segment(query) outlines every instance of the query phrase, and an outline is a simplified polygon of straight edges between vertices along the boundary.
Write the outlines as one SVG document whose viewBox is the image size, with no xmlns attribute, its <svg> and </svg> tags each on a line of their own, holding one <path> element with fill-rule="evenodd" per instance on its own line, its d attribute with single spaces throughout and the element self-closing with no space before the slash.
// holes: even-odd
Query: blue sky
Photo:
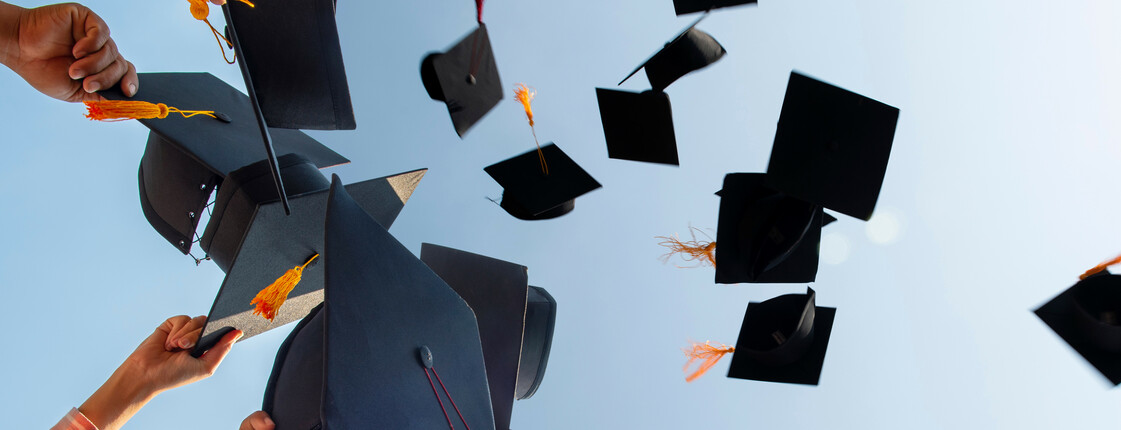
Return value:
<svg viewBox="0 0 1121 430">
<path fill-rule="evenodd" d="M 1082 271 L 1121 252 L 1116 189 L 1121 132 L 1114 124 L 1121 111 L 1120 6 L 1110 2 L 958 1 L 941 2 L 774 0 L 715 13 L 699 25 L 728 49 L 725 59 L 667 88 L 673 104 L 681 168 L 607 159 L 594 88 L 611 86 L 694 19 L 674 16 L 671 0 L 488 1 L 485 17 L 505 87 L 522 81 L 538 89 L 534 107 L 541 142 L 554 141 L 605 186 L 579 199 L 575 212 L 556 220 L 530 223 L 511 218 L 486 199 L 502 192 L 481 168 L 533 147 L 521 108 L 509 96 L 461 141 L 455 136 L 443 104 L 429 100 L 419 79 L 419 62 L 428 51 L 443 50 L 473 28 L 474 4 L 466 0 L 371 2 L 342 0 L 338 20 L 358 130 L 308 133 L 353 161 L 326 171 L 351 182 L 424 167 L 431 169 L 390 232 L 417 254 L 425 241 L 525 264 L 532 284 L 549 289 L 560 305 L 549 370 L 535 397 L 515 404 L 514 429 L 620 428 L 997 428 L 1116 427 L 1120 394 L 1029 311 L 1071 285 Z M 9 71 L 0 74 L 6 156 L 0 159 L 0 224 L 7 228 L 0 247 L 0 285 L 7 304 L 0 334 L 0 421 L 10 428 L 46 428 L 87 397 L 155 326 L 173 314 L 206 314 L 224 275 L 212 264 L 197 267 L 160 238 L 141 216 L 135 175 L 148 130 L 137 123 L 95 123 L 82 118 L 83 108 L 42 97 Z M 679 269 L 659 263 L 655 236 L 716 226 L 717 191 L 726 172 L 764 172 L 789 71 L 800 71 L 902 109 L 895 142 L 876 216 L 868 224 L 845 216 L 824 231 L 817 303 L 839 309 L 819 387 L 792 386 L 724 378 L 727 360 L 692 385 L 683 381 L 681 348 L 691 339 L 734 343 L 747 303 L 805 289 L 805 285 L 713 285 L 711 269 Z M 276 349 L 290 326 L 238 344 L 214 378 L 158 396 L 127 428 L 233 428 L 258 407 Z M 122 52 L 142 71 L 206 71 L 242 88 L 237 67 L 225 65 L 206 26 L 190 18 L 185 0 L 150 2 L 88 2 L 110 25 Z M 622 88 L 644 91 L 646 79 L 637 75 Z"/>
</svg>

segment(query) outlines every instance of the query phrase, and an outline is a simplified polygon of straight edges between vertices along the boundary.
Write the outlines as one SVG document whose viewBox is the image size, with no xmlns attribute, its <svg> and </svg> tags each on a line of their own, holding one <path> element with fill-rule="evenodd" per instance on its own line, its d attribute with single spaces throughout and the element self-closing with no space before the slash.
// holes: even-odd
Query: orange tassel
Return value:
<svg viewBox="0 0 1121 430">
<path fill-rule="evenodd" d="M 735 348 L 722 344 L 715 346 L 708 341 L 702 344 L 691 341 L 691 348 L 682 350 L 689 359 L 682 371 L 688 372 L 689 366 L 698 360 L 702 361 L 696 370 L 686 376 L 686 382 L 692 382 L 704 374 L 722 358 L 727 354 L 734 353 Z"/>
<path fill-rule="evenodd" d="M 209 0 L 188 0 L 190 3 L 190 11 L 193 17 L 198 20 L 203 21 L 208 25 L 219 44 L 224 60 L 229 64 L 233 64 L 236 60 L 236 53 L 233 61 L 227 57 L 224 47 L 222 49 L 222 42 L 225 42 L 228 47 L 233 45 L 208 21 L 209 11 Z M 255 7 L 255 4 L 247 0 L 237 0 L 251 7 Z"/>
<path fill-rule="evenodd" d="M 189 118 L 196 115 L 205 115 L 215 118 L 214 111 L 201 111 L 183 110 L 173 107 L 169 107 L 164 103 L 154 104 L 149 102 L 129 100 L 120 101 L 116 100 L 106 100 L 104 101 L 86 101 L 87 113 L 84 117 L 94 120 L 113 122 L 134 119 L 162 119 L 167 117 L 169 113 L 178 113 L 184 117 Z"/>
<path fill-rule="evenodd" d="M 1097 274 L 1107 269 L 1107 267 L 1116 264 L 1121 263 L 1121 255 L 1112 260 L 1102 263 L 1087 271 L 1080 276 L 1080 280 L 1084 280 L 1089 277 L 1093 275 Z"/>
<path fill-rule="evenodd" d="M 313 261 L 320 255 L 316 254 L 302 266 L 297 266 L 289 270 L 274 282 L 259 292 L 250 304 L 255 305 L 254 314 L 262 316 L 270 321 L 274 320 L 280 308 L 284 303 L 291 292 L 300 281 L 302 277 L 302 271 Z"/>
<path fill-rule="evenodd" d="M 535 91 L 531 89 L 523 83 L 519 83 L 515 88 L 515 99 L 523 105 L 538 151 L 539 159 L 542 170 L 545 175 L 548 175 L 548 167 L 535 132 L 535 124 L 532 111 L 531 102 L 535 96 Z"/>
<path fill-rule="evenodd" d="M 682 259 L 686 261 L 698 261 L 697 265 L 691 267 L 701 267 L 708 266 L 715 267 L 715 261 L 714 254 L 716 245 L 715 241 L 697 241 L 694 233 L 700 230 L 690 226 L 690 233 L 692 240 L 688 241 L 681 241 L 676 234 L 672 236 L 656 236 L 655 239 L 664 239 L 658 244 L 669 249 L 669 252 L 659 258 L 665 264 L 674 254 L 680 254 Z"/>
</svg>

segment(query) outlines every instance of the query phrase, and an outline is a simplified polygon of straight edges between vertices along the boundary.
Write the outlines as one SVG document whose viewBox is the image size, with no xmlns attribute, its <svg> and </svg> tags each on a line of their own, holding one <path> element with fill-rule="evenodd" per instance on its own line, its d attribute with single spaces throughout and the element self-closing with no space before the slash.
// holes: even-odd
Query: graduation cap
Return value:
<svg viewBox="0 0 1121 430">
<path fill-rule="evenodd" d="M 140 119 L 151 131 L 138 173 L 141 206 L 147 220 L 161 235 L 184 254 L 190 253 L 201 214 L 214 189 L 233 171 L 265 159 L 265 153 L 261 151 L 258 127 L 248 97 L 209 73 L 140 73 L 140 91 L 132 98 L 125 97 L 118 88 L 102 91 L 100 95 L 111 100 L 132 100 L 162 103 L 187 109 L 202 109 L 214 111 L 217 118 L 198 116 L 187 118 L 177 115 L 170 115 L 163 119 Z M 347 159 L 298 130 L 272 129 L 271 133 L 277 154 L 301 154 L 320 168 L 347 163 Z"/>
<path fill-rule="evenodd" d="M 1107 271 L 1102 271 L 1084 279 L 1035 310 L 1035 314 L 1114 385 L 1121 384 L 1121 275 L 1111 274 Z"/>
<path fill-rule="evenodd" d="M 757 0 L 674 0 L 675 12 L 677 16 L 699 12 L 706 12 L 714 9 L 744 5 L 757 3 Z"/>
<path fill-rule="evenodd" d="M 640 93 L 597 88 L 596 91 L 603 128 L 610 158 L 674 165 L 679 165 L 671 108 L 668 95 L 659 91 L 647 91 Z"/>
<path fill-rule="evenodd" d="M 647 76 L 653 90 L 660 92 L 682 76 L 705 67 L 719 60 L 727 52 L 711 35 L 694 28 L 706 16 L 702 17 L 672 39 L 659 51 L 638 67 L 619 83 L 620 85 L 645 67 Z"/>
<path fill-rule="evenodd" d="M 202 247 L 226 276 L 212 306 L 195 353 L 200 355 L 230 330 L 237 329 L 245 332 L 243 340 L 304 317 L 308 311 L 322 301 L 323 271 L 318 255 L 323 253 L 323 215 L 327 204 L 329 185 L 325 177 L 304 158 L 291 153 L 278 159 L 286 187 L 290 191 L 291 215 L 286 216 L 272 188 L 268 166 L 263 161 L 232 172 L 224 181 L 215 200 L 214 211 L 200 241 Z M 422 169 L 351 184 L 345 187 L 363 209 L 386 228 L 390 227 L 426 171 Z M 279 281 L 295 269 L 296 283 Z M 293 288 L 285 294 L 284 288 Z"/>
<path fill-rule="evenodd" d="M 509 430 L 514 399 L 526 399 L 535 392 L 544 374 L 550 348 L 556 309 L 556 303 L 544 289 L 528 286 L 527 267 L 446 247 L 425 243 L 421 247 L 421 260 L 465 300 L 474 312 L 477 321 L 485 359 L 496 428 Z"/>
<path fill-rule="evenodd" d="M 429 53 L 421 63 L 421 79 L 431 99 L 445 102 L 458 136 L 463 137 L 471 127 L 485 116 L 503 97 L 503 89 L 485 24 L 480 22 L 478 28 L 467 35 L 445 53 Z"/>
<path fill-rule="evenodd" d="M 818 247 L 825 215 L 821 207 L 767 187 L 764 173 L 733 173 L 725 176 L 720 203 L 715 256 L 716 282 L 725 284 L 742 282 L 761 283 L 784 283 L 811 282 L 815 280 L 818 266 Z"/>
<path fill-rule="evenodd" d="M 819 307 L 815 305 L 815 290 L 807 288 L 807 294 L 792 294 L 776 297 L 760 303 L 753 302 L 748 305 L 727 376 L 733 378 L 773 382 L 813 385 L 818 384 L 836 312 L 835 308 Z"/>
<path fill-rule="evenodd" d="M 333 180 L 327 206 L 324 259 L 327 295 L 321 308 L 310 313 L 286 339 L 279 350 L 265 393 L 263 407 L 280 429 L 342 429 L 361 428 L 410 429 L 460 428 L 451 422 L 475 429 L 494 429 L 483 350 L 474 313 L 465 301 L 364 211 L 361 205 L 352 198 L 336 176 Z"/>
<path fill-rule="evenodd" d="M 549 174 L 542 173 L 538 150 L 532 150 L 517 156 L 489 166 L 484 169 L 491 177 L 503 187 L 504 191 L 500 205 L 511 215 L 521 220 L 541 220 L 555 218 L 566 214 L 574 209 L 575 198 L 602 186 L 554 144 L 549 143 L 542 146 L 540 150 L 548 164 Z"/>
<path fill-rule="evenodd" d="M 887 166 L 899 113 L 898 109 L 860 95 L 792 71 L 779 120 L 767 173 L 767 182 L 774 188 L 841 213 L 865 220 L 870 219 L 877 201 Z"/>
<path fill-rule="evenodd" d="M 229 2 L 223 7 L 230 41 L 233 45 L 249 92 L 255 94 L 264 120 L 271 127 L 298 129 L 337 130 L 352 130 L 356 127 L 335 19 L 336 0 L 288 0 L 284 1 L 257 1 L 253 7 L 237 2 Z"/>
</svg>

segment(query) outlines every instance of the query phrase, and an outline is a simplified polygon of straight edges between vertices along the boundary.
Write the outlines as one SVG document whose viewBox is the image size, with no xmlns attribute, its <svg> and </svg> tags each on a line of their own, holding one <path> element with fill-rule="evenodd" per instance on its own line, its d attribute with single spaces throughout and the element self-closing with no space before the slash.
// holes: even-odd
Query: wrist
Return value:
<svg viewBox="0 0 1121 430">
<path fill-rule="evenodd" d="M 0 1 L 0 63 L 10 68 L 15 69 L 19 58 L 19 44 L 20 24 L 23 16 L 27 9 Z"/>
<path fill-rule="evenodd" d="M 140 370 L 127 362 L 115 371 L 104 384 L 79 407 L 79 411 L 84 415 L 101 430 L 117 429 L 126 422 L 158 393 L 146 383 Z"/>
</svg>

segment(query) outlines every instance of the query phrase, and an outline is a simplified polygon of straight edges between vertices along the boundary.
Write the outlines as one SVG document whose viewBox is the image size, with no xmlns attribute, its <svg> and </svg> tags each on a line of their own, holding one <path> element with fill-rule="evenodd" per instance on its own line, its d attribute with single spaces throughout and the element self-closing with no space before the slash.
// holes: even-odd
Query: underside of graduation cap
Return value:
<svg viewBox="0 0 1121 430">
<path fill-rule="evenodd" d="M 549 173 L 545 174 L 537 150 L 532 150 L 517 156 L 489 166 L 484 169 L 490 176 L 504 188 L 501 205 L 506 211 L 517 218 L 525 220 L 538 220 L 554 218 L 570 212 L 574 207 L 575 198 L 601 187 L 599 183 L 554 144 L 550 143 L 540 147 Z"/>
<path fill-rule="evenodd" d="M 365 212 L 350 196 L 335 175 L 327 209 L 325 242 L 326 288 L 326 354 L 323 411 L 325 429 L 383 428 L 388 429 L 436 429 L 451 425 L 449 421 L 476 429 L 495 428 L 483 351 L 475 315 L 463 299 Z"/>
<path fill-rule="evenodd" d="M 286 184 L 288 189 L 302 192 L 290 196 L 292 214 L 286 217 L 279 201 L 260 198 L 270 191 L 270 180 L 265 166 L 257 164 L 229 178 L 216 199 L 215 211 L 200 242 L 218 266 L 227 273 L 210 312 L 195 353 L 200 354 L 214 344 L 229 330 L 238 329 L 244 332 L 243 340 L 304 317 L 310 309 L 319 304 L 323 297 L 323 269 L 319 258 L 311 259 L 323 251 L 323 216 L 327 203 L 328 191 L 325 177 L 314 190 L 306 190 L 291 182 Z M 390 227 L 425 173 L 423 169 L 346 185 L 346 189 L 366 212 L 386 228 Z M 300 279 L 271 320 L 255 313 L 253 301 L 257 294 L 291 269 L 309 262 Z M 306 177 L 306 165 L 301 175 L 299 162 L 281 157 L 285 179 Z"/>
<path fill-rule="evenodd" d="M 431 99 L 445 102 L 454 127 L 461 138 L 503 98 L 504 93 L 493 52 L 485 24 L 480 23 L 478 28 L 467 35 L 445 53 L 431 53 L 421 62 L 421 79 Z"/>
<path fill-rule="evenodd" d="M 496 428 L 509 429 L 517 385 L 527 314 L 528 280 L 527 267 L 463 251 L 431 244 L 422 243 L 420 259 L 465 300 L 474 312 L 477 322 L 485 359 Z"/>
<path fill-rule="evenodd" d="M 767 173 L 768 183 L 774 188 L 832 210 L 864 220 L 870 219 L 876 205 L 888 163 L 899 113 L 899 109 L 792 71 L 781 111 Z"/>
<path fill-rule="evenodd" d="M 685 30 L 666 43 L 664 47 L 632 72 L 618 84 L 620 85 L 644 67 L 651 86 L 654 91 L 662 91 L 676 80 L 687 74 L 705 67 L 717 61 L 727 52 L 712 36 L 694 27 L 705 18 L 702 16 Z"/>
<path fill-rule="evenodd" d="M 705 12 L 715 9 L 752 4 L 756 4 L 757 0 L 674 0 L 675 12 L 677 16 L 699 12 Z"/>
<path fill-rule="evenodd" d="M 257 1 L 254 8 L 240 2 L 228 2 L 223 8 L 238 60 L 243 63 L 255 90 L 264 118 L 270 127 L 294 129 L 351 130 L 356 127 L 335 19 L 335 0 L 287 0 L 283 1 Z"/>
<path fill-rule="evenodd" d="M 721 195 L 715 256 L 716 262 L 715 283 L 729 284 L 745 282 L 752 283 L 790 283 L 811 282 L 816 279 L 819 258 L 818 251 L 824 214 L 820 207 L 782 193 L 767 187 L 763 173 L 734 173 L 726 175 Z"/>
<path fill-rule="evenodd" d="M 749 303 L 743 322 L 729 369 L 728 377 L 771 382 L 813 385 L 818 385 L 835 315 L 836 308 L 816 307 L 815 290 L 807 288 L 807 294 L 792 294 L 776 297 L 760 303 Z"/>
<path fill-rule="evenodd" d="M 209 73 L 143 73 L 138 75 L 141 88 L 133 98 L 125 97 L 117 87 L 99 93 L 107 99 L 145 101 L 182 109 L 214 111 L 218 119 L 200 115 L 188 118 L 173 113 L 162 119 L 139 120 L 152 131 L 139 171 L 142 207 L 148 220 L 157 231 L 184 254 L 189 254 L 198 220 L 198 202 L 205 202 L 223 177 L 233 171 L 264 159 L 266 155 L 261 146 L 261 134 L 248 97 Z M 342 164 L 350 161 L 298 130 L 270 129 L 276 155 L 301 154 L 321 168 Z M 189 218 L 192 211 L 197 217 Z"/>
<path fill-rule="evenodd" d="M 539 387 L 544 377 L 550 353 L 557 313 L 557 301 L 543 288 L 530 285 L 523 338 L 521 359 L 518 370 L 517 386 L 514 397 L 519 400 L 524 400 L 533 396 Z"/>
<path fill-rule="evenodd" d="M 1115 386 L 1121 383 L 1121 275 L 1112 275 L 1107 271 L 1089 277 L 1079 282 L 1036 310 L 1035 314 L 1107 379 Z"/>
<path fill-rule="evenodd" d="M 673 165 L 679 165 L 671 108 L 669 98 L 665 93 L 650 91 L 637 93 L 598 88 L 596 90 L 602 123 L 607 144 L 609 158 Z"/>
</svg>

